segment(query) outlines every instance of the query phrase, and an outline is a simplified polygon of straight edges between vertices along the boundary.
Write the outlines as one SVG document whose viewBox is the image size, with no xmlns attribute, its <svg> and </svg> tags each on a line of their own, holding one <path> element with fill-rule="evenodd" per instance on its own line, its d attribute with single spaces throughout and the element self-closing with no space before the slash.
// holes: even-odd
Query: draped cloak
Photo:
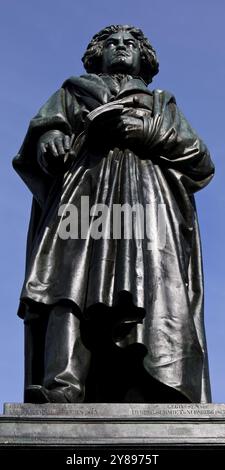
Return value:
<svg viewBox="0 0 225 470">
<path fill-rule="evenodd" d="M 13 166 L 33 193 L 33 206 L 28 236 L 26 273 L 20 301 L 19 315 L 26 320 L 41 305 L 50 306 L 64 299 L 70 300 L 79 309 L 80 315 L 87 316 L 93 305 L 102 304 L 115 309 L 121 292 L 129 293 L 131 297 L 132 327 L 114 341 L 122 347 L 137 342 L 147 347 L 143 366 L 152 377 L 184 394 L 192 402 L 210 402 L 210 390 L 207 353 L 203 315 L 203 282 L 201 250 L 195 203 L 193 194 L 208 184 L 215 170 L 207 149 L 178 109 L 175 99 L 169 92 L 158 90 L 150 91 L 141 79 L 128 76 L 121 80 L 109 75 L 88 74 L 80 77 L 70 77 L 47 102 L 32 120 L 20 152 L 14 159 Z M 140 240 L 136 237 L 116 239 L 112 237 L 94 239 L 88 230 L 85 237 L 61 239 L 57 234 L 64 217 L 58 216 L 59 206 L 73 204 L 81 210 L 81 196 L 88 196 L 90 207 L 95 204 L 106 204 L 112 214 L 113 204 L 139 204 L 146 208 L 152 240 L 145 236 Z M 101 135 L 96 135 L 95 145 L 88 141 L 86 118 L 89 112 L 108 102 L 131 102 L 137 96 L 134 112 L 138 112 L 138 107 L 145 109 L 145 138 L 142 144 L 134 150 L 110 141 L 101 145 Z M 75 136 L 74 150 L 76 155 L 62 169 L 44 168 L 37 160 L 37 141 L 43 133 L 54 129 Z M 163 208 L 166 231 L 163 244 L 158 231 L 159 207 Z M 127 309 L 120 319 L 121 323 L 129 321 Z M 97 219 L 93 216 L 90 220 L 90 225 Z"/>
</svg>

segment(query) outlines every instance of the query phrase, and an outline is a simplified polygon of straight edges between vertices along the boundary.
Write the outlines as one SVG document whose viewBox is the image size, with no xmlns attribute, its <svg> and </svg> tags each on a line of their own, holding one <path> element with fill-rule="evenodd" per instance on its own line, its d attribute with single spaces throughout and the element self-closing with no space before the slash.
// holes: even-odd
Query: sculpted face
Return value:
<svg viewBox="0 0 225 470">
<path fill-rule="evenodd" d="M 103 73 L 126 73 L 132 75 L 138 75 L 140 71 L 141 61 L 141 56 L 138 41 L 128 32 L 122 30 L 109 36 L 106 40 L 104 45 L 102 61 L 102 69 Z"/>
</svg>

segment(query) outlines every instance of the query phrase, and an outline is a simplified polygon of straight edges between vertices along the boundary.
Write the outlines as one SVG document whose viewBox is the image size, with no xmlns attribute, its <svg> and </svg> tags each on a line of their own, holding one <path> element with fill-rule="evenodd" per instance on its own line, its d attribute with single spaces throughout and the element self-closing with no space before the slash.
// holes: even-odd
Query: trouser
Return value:
<svg viewBox="0 0 225 470">
<path fill-rule="evenodd" d="M 66 307 L 62 305 L 56 305 L 49 315 L 45 340 L 44 365 L 43 386 L 49 390 L 56 389 L 60 389 L 64 394 L 69 402 L 83 402 L 85 395 L 85 385 L 90 365 L 91 353 L 84 344 L 81 337 L 80 321 L 75 314 Z"/>
</svg>

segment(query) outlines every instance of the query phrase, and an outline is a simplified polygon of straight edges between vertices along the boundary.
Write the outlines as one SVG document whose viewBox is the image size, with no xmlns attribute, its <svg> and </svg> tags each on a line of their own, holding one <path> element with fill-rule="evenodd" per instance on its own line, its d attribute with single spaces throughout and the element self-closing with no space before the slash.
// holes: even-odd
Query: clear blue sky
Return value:
<svg viewBox="0 0 225 470">
<path fill-rule="evenodd" d="M 160 63 L 160 72 L 151 87 L 167 89 L 175 94 L 178 104 L 195 129 L 208 145 L 216 166 L 216 176 L 211 184 L 196 197 L 203 245 L 205 284 L 205 318 L 209 352 L 213 402 L 225 402 L 225 191 L 225 118 L 224 114 L 225 98 L 225 3 L 221 0 L 114 0 L 110 2 L 99 0 L 1 0 L 0 28 L 1 74 L 0 101 L 1 105 L 0 170 L 0 211 L 1 215 L 0 268 L 0 379 L 0 402 L 21 402 L 23 395 L 23 322 L 15 316 L 24 273 L 25 245 L 31 200 L 29 192 L 11 167 L 11 160 L 20 147 L 30 119 L 45 101 L 69 75 L 80 75 L 83 71 L 80 59 L 87 44 L 93 34 L 106 25 L 114 23 L 132 24 L 142 28 L 157 51 Z"/>
</svg>

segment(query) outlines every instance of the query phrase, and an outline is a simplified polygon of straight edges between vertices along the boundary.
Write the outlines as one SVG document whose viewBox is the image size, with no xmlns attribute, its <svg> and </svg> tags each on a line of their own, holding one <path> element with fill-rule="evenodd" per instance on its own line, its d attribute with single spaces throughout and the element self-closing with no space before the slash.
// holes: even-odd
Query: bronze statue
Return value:
<svg viewBox="0 0 225 470">
<path fill-rule="evenodd" d="M 113 25 L 104 29 L 94 36 L 82 58 L 87 75 L 68 78 L 32 120 L 20 152 L 12 164 L 34 195 L 28 238 L 26 272 L 18 313 L 25 320 L 25 402 L 210 402 L 210 389 L 203 315 L 203 281 L 200 243 L 195 203 L 193 194 L 208 184 L 215 171 L 207 149 L 181 113 L 172 94 L 161 90 L 151 91 L 147 86 L 158 71 L 156 53 L 140 29 L 129 26 Z M 121 225 L 118 230 L 118 220 L 111 220 L 119 206 L 121 210 Z M 143 214 L 145 219 L 140 230 Z"/>
</svg>

